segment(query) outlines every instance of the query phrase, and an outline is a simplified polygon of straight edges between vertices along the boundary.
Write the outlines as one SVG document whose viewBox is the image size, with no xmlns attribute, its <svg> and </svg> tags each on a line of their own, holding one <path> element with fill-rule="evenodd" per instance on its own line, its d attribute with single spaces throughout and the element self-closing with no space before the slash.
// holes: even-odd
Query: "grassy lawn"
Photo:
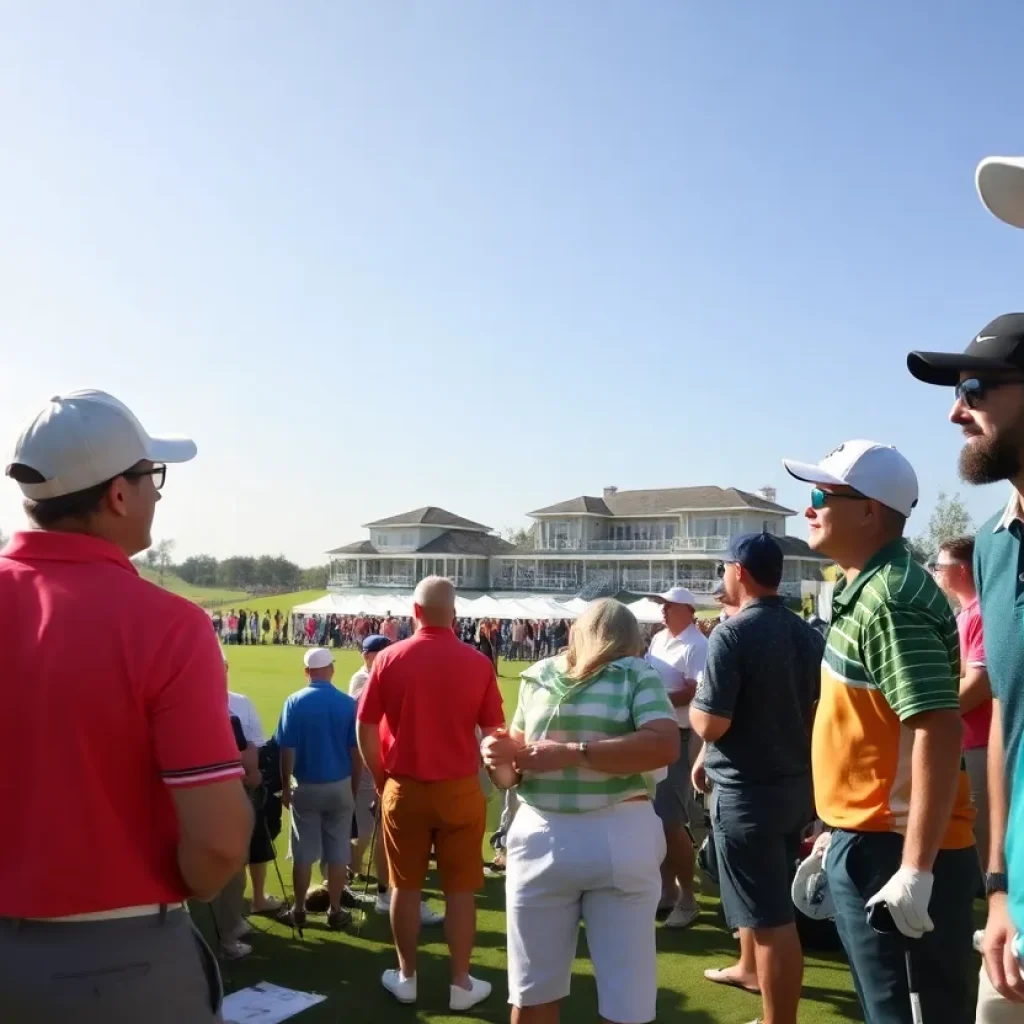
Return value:
<svg viewBox="0 0 1024 1024">
<path fill-rule="evenodd" d="M 255 951 L 246 961 L 222 966 L 228 992 L 264 980 L 326 995 L 327 1001 L 294 1019 L 302 1024 L 334 1024 L 370 1021 L 507 1022 L 503 882 L 489 879 L 479 901 L 478 935 L 473 972 L 494 983 L 493 997 L 466 1015 L 452 1016 L 447 1009 L 447 963 L 441 928 L 423 932 L 419 966 L 419 1004 L 415 1007 L 400 1006 L 379 986 L 380 972 L 395 965 L 387 919 L 371 913 L 360 934 L 327 932 L 323 917 L 311 917 L 303 941 L 292 941 L 289 929 L 256 916 L 252 920 L 257 930 L 250 940 Z M 757 1016 L 761 1004 L 755 996 L 710 984 L 701 977 L 704 968 L 725 966 L 734 958 L 736 946 L 717 914 L 717 900 L 702 895 L 703 916 L 692 929 L 678 934 L 659 928 L 659 1022 L 676 1021 L 697 1024 L 744 1024 Z M 227 648 L 231 689 L 249 694 L 257 706 L 266 732 L 273 731 L 284 698 L 303 683 L 300 648 L 258 647 Z M 808 956 L 800 1020 L 806 1024 L 861 1020 L 847 967 L 840 955 Z M 582 928 L 571 994 L 562 1020 L 596 1021 L 596 992 Z M 354 652 L 338 652 L 337 682 L 344 687 L 361 660 Z M 513 707 L 518 686 L 513 666 L 502 663 L 502 687 L 507 708 Z M 287 824 L 278 844 L 280 865 L 290 892 L 290 865 L 286 860 Z M 196 921 L 209 937 L 212 930 L 208 915 L 198 907 Z M 272 865 L 268 878 L 270 890 L 280 892 Z M 490 809 L 492 820 L 498 817 L 499 805 L 495 798 Z M 439 907 L 437 892 L 428 893 L 432 904 Z"/>
<path fill-rule="evenodd" d="M 196 586 L 185 581 L 173 573 L 164 573 L 162 580 L 157 570 L 142 567 L 138 570 L 143 577 L 162 586 L 166 589 L 198 604 L 208 607 L 220 602 L 230 602 L 246 599 L 245 591 L 235 591 L 225 588 Z"/>
</svg>

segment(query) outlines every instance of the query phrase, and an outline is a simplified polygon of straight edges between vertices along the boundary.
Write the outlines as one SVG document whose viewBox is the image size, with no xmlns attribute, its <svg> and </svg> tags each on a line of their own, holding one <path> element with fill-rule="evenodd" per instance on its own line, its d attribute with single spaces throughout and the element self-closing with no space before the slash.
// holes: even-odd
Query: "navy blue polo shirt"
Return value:
<svg viewBox="0 0 1024 1024">
<path fill-rule="evenodd" d="M 315 681 L 286 699 L 276 734 L 278 745 L 295 750 L 294 778 L 299 783 L 329 783 L 349 778 L 352 773 L 352 751 L 356 746 L 356 702 L 327 681 Z"/>
<path fill-rule="evenodd" d="M 987 666 L 993 695 L 1000 703 L 1005 755 L 1006 774 L 1009 780 L 1017 763 L 1024 727 L 1024 554 L 1021 543 L 1024 524 L 1019 517 L 1017 495 L 1015 491 L 1010 504 L 978 530 L 975 541 L 974 571 L 983 623 Z"/>
</svg>

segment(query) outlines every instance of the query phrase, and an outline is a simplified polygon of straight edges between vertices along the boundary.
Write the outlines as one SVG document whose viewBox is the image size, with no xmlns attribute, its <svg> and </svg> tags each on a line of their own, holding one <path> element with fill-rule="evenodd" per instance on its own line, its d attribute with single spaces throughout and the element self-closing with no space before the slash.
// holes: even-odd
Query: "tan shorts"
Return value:
<svg viewBox="0 0 1024 1024">
<path fill-rule="evenodd" d="M 486 823 L 486 803 L 477 775 L 462 779 L 427 783 L 405 778 L 389 779 L 382 794 L 382 831 L 392 888 L 422 890 L 428 871 L 431 848 L 435 851 L 442 889 L 445 893 L 478 891 L 484 886 L 482 844 Z"/>
</svg>

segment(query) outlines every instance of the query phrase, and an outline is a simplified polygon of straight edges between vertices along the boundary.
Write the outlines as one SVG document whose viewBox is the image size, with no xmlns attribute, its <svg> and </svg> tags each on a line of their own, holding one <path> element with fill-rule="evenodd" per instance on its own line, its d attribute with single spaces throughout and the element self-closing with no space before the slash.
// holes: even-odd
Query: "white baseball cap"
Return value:
<svg viewBox="0 0 1024 1024">
<path fill-rule="evenodd" d="M 848 486 L 909 518 L 918 501 L 919 491 L 916 473 L 907 459 L 893 447 L 868 440 L 853 440 L 842 443 L 817 465 L 783 459 L 784 468 L 795 478 L 806 482 L 836 486 Z"/>
<path fill-rule="evenodd" d="M 976 186 L 983 204 L 994 216 L 1014 227 L 1024 228 L 1024 157 L 1011 157 L 994 156 L 984 158 L 979 164 L 976 171 Z"/>
<path fill-rule="evenodd" d="M 307 669 L 319 669 L 327 667 L 333 663 L 333 657 L 330 651 L 322 647 L 309 649 L 304 655 L 304 664 Z"/>
<path fill-rule="evenodd" d="M 827 875 L 823 867 L 824 850 L 814 850 L 798 867 L 791 889 L 791 894 L 795 907 L 806 916 L 815 920 L 834 919 L 835 915 L 834 903 L 828 886 Z"/>
<path fill-rule="evenodd" d="M 695 608 L 697 605 L 697 601 L 693 593 L 688 589 L 681 586 L 670 588 L 670 589 L 659 595 L 652 595 L 651 599 L 662 604 L 674 604 L 689 605 Z"/>
<path fill-rule="evenodd" d="M 18 483 L 28 499 L 40 500 L 72 494 L 113 479 L 144 460 L 160 463 L 183 463 L 195 457 L 197 450 L 194 441 L 180 436 L 151 437 L 123 402 L 104 392 L 95 390 L 80 390 L 52 397 L 47 406 L 33 418 L 20 434 L 6 472 L 10 475 L 12 466 L 18 464 L 29 467 L 45 478 L 43 483 Z"/>
</svg>

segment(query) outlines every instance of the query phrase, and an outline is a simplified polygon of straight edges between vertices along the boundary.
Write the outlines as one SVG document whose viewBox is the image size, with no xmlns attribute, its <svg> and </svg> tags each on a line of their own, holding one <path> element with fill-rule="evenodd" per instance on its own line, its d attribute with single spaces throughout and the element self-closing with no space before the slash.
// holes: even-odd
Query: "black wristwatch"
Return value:
<svg viewBox="0 0 1024 1024">
<path fill-rule="evenodd" d="M 985 880 L 985 890 L 986 896 L 996 893 L 1008 893 L 1008 888 L 1007 875 L 1003 872 L 986 873 Z"/>
</svg>

